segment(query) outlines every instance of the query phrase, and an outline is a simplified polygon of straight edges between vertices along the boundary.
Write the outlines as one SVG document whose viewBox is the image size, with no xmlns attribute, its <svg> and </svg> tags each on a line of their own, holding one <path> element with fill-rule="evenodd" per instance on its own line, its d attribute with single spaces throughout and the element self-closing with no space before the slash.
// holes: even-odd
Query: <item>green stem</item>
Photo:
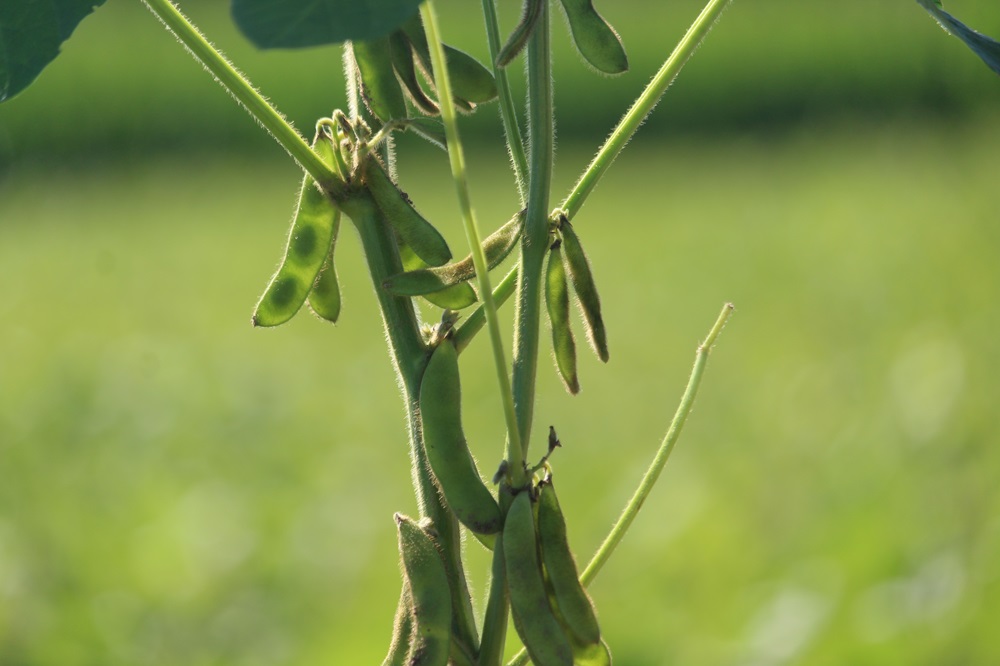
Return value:
<svg viewBox="0 0 1000 666">
<path fill-rule="evenodd" d="M 170 0 L 143 0 L 148 7 L 192 54 L 201 63 L 211 72 L 221 85 L 237 99 L 306 172 L 338 201 L 346 197 L 345 185 L 311 148 L 306 141 L 285 119 L 277 110 L 266 101 L 240 72 L 217 50 L 206 39 Z"/>
<path fill-rule="evenodd" d="M 549 8 L 546 3 L 527 47 L 529 143 L 530 176 L 525 228 L 521 244 L 521 256 L 515 316 L 513 379 L 513 389 L 523 451 L 507 450 L 513 484 L 523 483 L 526 477 L 523 466 L 528 451 L 533 413 L 538 352 L 541 302 L 541 279 L 544 260 L 548 250 L 549 230 L 548 211 L 554 148 L 554 141 Z"/>
<path fill-rule="evenodd" d="M 634 494 L 626 506 L 622 514 L 581 575 L 580 580 L 583 585 L 589 585 L 622 540 L 659 477 L 674 448 L 686 421 L 692 410 L 708 358 L 715 341 L 731 316 L 734 308 L 732 304 L 726 304 L 704 342 L 698 347 L 694 365 L 685 390 L 671 423 L 655 457 Z M 527 652 L 523 649 L 509 662 L 507 666 L 524 666 L 528 660 Z"/>
<path fill-rule="evenodd" d="M 474 616 L 461 556 L 461 536 L 458 523 L 450 509 L 444 505 L 427 463 L 419 420 L 419 388 L 428 357 L 411 299 L 393 296 L 381 286 L 388 277 L 402 271 L 402 266 L 392 231 L 366 189 L 354 194 L 343 203 L 343 209 L 357 228 L 379 303 L 392 361 L 401 385 L 407 410 L 413 483 L 420 514 L 431 518 L 437 531 L 449 577 L 454 584 L 452 591 L 456 636 L 474 652 L 479 647 Z"/>
<path fill-rule="evenodd" d="M 528 168 L 523 141 L 511 92 L 506 68 L 495 65 L 501 47 L 498 17 L 494 0 L 482 0 L 491 63 L 497 85 L 500 111 L 505 133 L 506 142 L 511 159 L 522 206 L 526 203 L 526 185 Z"/>
<path fill-rule="evenodd" d="M 593 159 L 561 206 L 571 220 L 582 206 L 584 202 L 619 154 L 657 104 L 685 64 L 704 40 L 731 0 L 710 0 L 653 79 L 623 117 Z"/>
<path fill-rule="evenodd" d="M 479 286 L 493 350 L 494 361 L 508 432 L 508 440 L 515 451 L 521 451 L 519 431 L 495 302 L 493 298 L 489 272 L 471 202 L 467 180 L 464 155 L 452 98 L 451 85 L 439 32 L 433 0 L 425 0 L 420 9 L 428 39 L 436 87 L 439 92 L 441 116 L 444 124 L 452 173 L 455 183 L 467 239 L 469 244 Z"/>
</svg>

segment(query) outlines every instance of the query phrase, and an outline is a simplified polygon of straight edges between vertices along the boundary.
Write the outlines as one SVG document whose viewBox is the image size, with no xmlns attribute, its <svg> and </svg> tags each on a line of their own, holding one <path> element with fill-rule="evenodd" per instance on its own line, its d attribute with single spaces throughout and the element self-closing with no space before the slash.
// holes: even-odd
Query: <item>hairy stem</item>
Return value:
<svg viewBox="0 0 1000 666">
<path fill-rule="evenodd" d="M 507 427 L 510 446 L 515 450 L 521 450 L 519 431 L 495 302 L 493 298 L 489 272 L 481 238 L 472 207 L 466 175 L 465 161 L 452 98 L 451 85 L 445 61 L 445 56 L 439 33 L 433 0 L 425 0 L 420 9 L 427 34 L 433 66 L 436 87 L 439 92 L 441 116 L 444 124 L 452 173 L 455 182 L 466 235 L 470 248 L 483 305 L 493 351 L 494 361 Z"/>
<path fill-rule="evenodd" d="M 419 419 L 418 397 L 420 384 L 428 358 L 411 298 L 395 297 L 381 286 L 386 278 L 403 270 L 392 231 L 369 194 L 364 190 L 353 195 L 343 204 L 343 208 L 358 230 L 379 303 L 393 364 L 400 381 L 407 410 L 414 490 L 421 515 L 431 518 L 436 529 L 450 579 L 453 583 L 452 591 L 456 636 L 474 652 L 479 646 L 471 602 L 461 556 L 461 533 L 455 516 L 443 502 L 431 474 L 424 449 Z"/>
<path fill-rule="evenodd" d="M 507 144 L 522 206 L 526 203 L 526 186 L 528 169 L 522 136 L 511 92 L 506 68 L 496 66 L 496 60 L 501 47 L 498 16 L 494 0 L 482 0 L 491 64 L 497 85 L 500 110 Z"/>
<path fill-rule="evenodd" d="M 549 238 L 548 210 L 554 152 L 553 100 L 549 34 L 549 9 L 546 3 L 527 47 L 528 78 L 529 161 L 530 176 L 525 226 L 521 244 L 521 256 L 515 317 L 513 389 L 523 451 L 510 450 L 508 458 L 513 483 L 522 483 L 525 478 L 522 467 L 528 452 L 533 414 L 538 353 L 541 302 L 541 276 Z"/>
<path fill-rule="evenodd" d="M 710 0 L 655 76 L 619 122 L 561 205 L 571 220 L 616 158 L 660 100 L 665 92 L 688 60 L 702 43 L 731 0 Z"/>
<path fill-rule="evenodd" d="M 217 80 L 268 132 L 310 176 L 338 201 L 345 197 L 345 187 L 334 171 L 323 162 L 306 141 L 222 54 L 212 46 L 198 30 L 178 9 L 170 0 L 143 0 L 147 6 L 167 27 L 189 51 Z"/>
</svg>

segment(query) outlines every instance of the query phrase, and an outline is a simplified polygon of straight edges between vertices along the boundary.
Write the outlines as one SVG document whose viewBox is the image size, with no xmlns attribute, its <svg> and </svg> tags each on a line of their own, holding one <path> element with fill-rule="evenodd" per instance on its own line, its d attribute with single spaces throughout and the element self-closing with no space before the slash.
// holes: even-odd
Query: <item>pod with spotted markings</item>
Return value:
<svg viewBox="0 0 1000 666">
<path fill-rule="evenodd" d="M 426 366 L 419 390 L 420 419 L 428 462 L 449 507 L 461 523 L 474 532 L 493 535 L 501 529 L 502 519 L 498 505 L 481 478 L 467 443 L 461 421 L 461 393 L 457 350 L 451 340 L 445 339 L 438 344 Z"/>
<path fill-rule="evenodd" d="M 267 327 L 279 325 L 291 319 L 306 300 L 325 261 L 331 253 L 336 234 L 338 211 L 330 197 L 322 191 L 307 173 L 303 179 L 297 208 L 290 230 L 283 260 L 256 306 L 252 319 L 253 325 Z M 334 161 L 333 145 L 325 133 L 318 131 L 312 147 L 326 164 L 332 168 Z"/>
</svg>

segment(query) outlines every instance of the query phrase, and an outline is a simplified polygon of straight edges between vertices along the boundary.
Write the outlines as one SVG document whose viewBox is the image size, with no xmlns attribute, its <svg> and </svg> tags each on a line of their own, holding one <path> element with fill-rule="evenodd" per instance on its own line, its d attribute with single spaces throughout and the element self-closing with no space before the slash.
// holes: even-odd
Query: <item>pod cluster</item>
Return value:
<svg viewBox="0 0 1000 666">
<path fill-rule="evenodd" d="M 362 99 L 370 112 L 383 123 L 410 117 L 407 100 L 415 113 L 433 117 L 439 113 L 428 44 L 419 13 L 389 35 L 372 41 L 355 41 L 350 43 L 353 62 L 361 84 Z M 472 112 L 478 104 L 494 100 L 497 96 L 496 82 L 491 72 L 469 54 L 446 44 L 444 48 L 449 77 L 452 83 L 454 104 L 461 111 Z"/>
<path fill-rule="evenodd" d="M 561 0 L 562 5 L 576 49 L 588 64 L 601 73 L 612 75 L 621 74 L 628 70 L 628 59 L 620 38 L 612 26 L 598 13 L 591 0 Z M 546 0 L 524 0 L 521 19 L 497 55 L 496 64 L 500 67 L 504 67 L 516 58 L 524 48 L 542 14 Z"/>
<path fill-rule="evenodd" d="M 515 496 L 507 514 L 501 540 L 512 614 L 515 627 L 533 663 L 539 666 L 607 666 L 611 664 L 610 652 L 602 638 L 593 603 L 580 583 L 576 565 L 568 545 L 565 523 L 550 475 L 535 488 L 527 488 Z"/>
<path fill-rule="evenodd" d="M 568 391 L 574 394 L 579 391 L 576 356 L 576 348 L 569 315 L 570 303 L 567 279 L 572 286 L 585 324 L 588 340 L 593 350 L 603 362 L 607 362 L 609 357 L 606 331 L 602 317 L 600 301 L 589 262 L 575 231 L 565 215 L 557 213 L 544 278 L 545 299 L 552 333 L 553 353 L 558 371 Z"/>
</svg>

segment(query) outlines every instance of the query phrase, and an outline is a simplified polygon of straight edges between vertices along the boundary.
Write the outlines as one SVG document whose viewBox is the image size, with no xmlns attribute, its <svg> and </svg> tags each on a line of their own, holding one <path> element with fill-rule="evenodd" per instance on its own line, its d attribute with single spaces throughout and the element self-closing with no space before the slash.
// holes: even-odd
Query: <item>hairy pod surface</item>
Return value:
<svg viewBox="0 0 1000 666">
<path fill-rule="evenodd" d="M 363 162 L 362 167 L 364 180 L 379 208 L 400 237 L 413 251 L 420 258 L 431 266 L 439 266 L 448 262 L 452 255 L 445 240 L 438 230 L 417 212 L 408 199 L 392 181 L 376 157 L 369 155 Z"/>
<path fill-rule="evenodd" d="M 560 230 L 566 268 L 578 298 L 587 326 L 588 338 L 594 351 L 603 362 L 607 362 L 609 357 L 605 327 L 601 313 L 600 301 L 590 266 L 585 253 L 573 228 L 568 222 L 564 222 Z"/>
<path fill-rule="evenodd" d="M 308 296 L 308 303 L 310 308 L 315 315 L 332 323 L 337 323 L 341 309 L 341 297 L 334 259 L 334 254 L 340 223 L 340 211 L 336 210 L 334 216 L 330 245 L 326 258 Z"/>
<path fill-rule="evenodd" d="M 553 485 L 550 480 L 541 485 L 538 502 L 538 538 L 543 561 L 560 616 L 576 641 L 584 645 L 599 645 L 601 638 L 600 630 L 592 602 L 580 582 L 577 569 L 568 543 L 565 521 Z"/>
<path fill-rule="evenodd" d="M 394 69 L 409 99 L 421 112 L 430 115 L 436 115 L 440 112 L 437 104 L 428 96 L 421 86 L 417 75 L 412 48 L 404 32 L 400 30 L 395 32 L 389 37 L 390 43 L 390 55 Z"/>
<path fill-rule="evenodd" d="M 501 529 L 502 519 L 498 505 L 482 480 L 468 446 L 461 423 L 461 392 L 457 351 L 451 341 L 446 339 L 435 348 L 424 372 L 419 393 L 420 416 L 428 462 L 448 505 L 460 522 L 474 532 L 492 535 Z"/>
<path fill-rule="evenodd" d="M 592 0 L 561 0 L 567 17 L 574 42 L 579 52 L 589 64 L 599 71 L 611 75 L 623 73 L 628 70 L 628 59 L 621 40 L 611 25 L 594 8 Z"/>
<path fill-rule="evenodd" d="M 392 638 L 387 656 L 381 666 L 406 666 L 406 659 L 410 650 L 413 627 L 413 604 L 408 583 L 404 577 L 403 585 L 394 620 Z"/>
<path fill-rule="evenodd" d="M 498 96 L 498 90 L 492 73 L 472 56 L 458 49 L 445 44 L 444 49 L 447 69 L 452 86 L 453 100 L 459 110 L 468 113 L 475 109 L 475 104 L 489 102 Z M 410 42 L 416 61 L 429 83 L 433 86 L 434 78 L 428 43 L 419 12 L 415 17 L 402 24 L 400 28 Z"/>
<path fill-rule="evenodd" d="M 557 242 L 550 250 L 546 268 L 545 285 L 545 299 L 552 332 L 553 351 L 558 371 L 568 391 L 572 394 L 577 394 L 580 390 L 577 372 L 576 350 L 569 313 L 569 295 L 561 248 Z"/>
<path fill-rule="evenodd" d="M 442 290 L 425 294 L 421 296 L 432 304 L 443 309 L 460 310 L 474 304 L 478 299 L 475 289 L 469 283 L 461 283 L 446 288 Z M 427 269 L 428 265 L 416 255 L 410 247 L 399 239 L 399 247 L 402 266 L 407 272 Z"/>
<path fill-rule="evenodd" d="M 533 511 L 530 492 L 526 490 L 518 494 L 513 501 L 505 520 L 502 542 L 511 607 L 515 627 L 525 646 L 531 659 L 536 666 L 573 666 L 573 651 L 567 635 L 553 612 L 546 589 L 538 554 Z"/>
<path fill-rule="evenodd" d="M 362 97 L 369 110 L 383 122 L 407 117 L 407 110 L 402 89 L 396 77 L 392 61 L 390 38 L 386 36 L 372 41 L 353 41 L 351 45 L 362 85 Z"/>
<path fill-rule="evenodd" d="M 475 275 L 474 263 L 471 254 L 460 261 L 442 266 L 408 271 L 392 276 L 385 281 L 384 286 L 395 295 L 406 296 L 426 296 L 473 279 Z M 489 269 L 493 269 L 503 261 L 517 245 L 523 228 L 523 215 L 519 213 L 483 241 L 483 249 Z"/>
<path fill-rule="evenodd" d="M 255 308 L 252 319 L 254 326 L 275 326 L 286 322 L 295 315 L 307 298 L 327 257 L 332 254 L 339 212 L 330 197 L 320 189 L 307 173 L 303 179 L 296 211 L 291 226 L 282 262 Z M 332 168 L 334 161 L 332 144 L 324 134 L 318 132 L 312 146 L 326 164 Z"/>
<path fill-rule="evenodd" d="M 523 4 L 522 15 L 519 22 L 505 44 L 498 53 L 496 60 L 497 67 L 504 67 L 516 58 L 524 48 L 535 27 L 543 9 L 545 0 L 525 0 Z"/>
<path fill-rule="evenodd" d="M 424 528 L 411 518 L 397 513 L 395 519 L 397 524 L 399 548 L 404 573 L 405 583 L 409 587 L 413 612 L 413 626 L 410 646 L 405 663 L 409 666 L 446 666 L 451 648 L 451 631 L 452 611 L 450 585 L 442 557 L 432 538 Z"/>
</svg>

